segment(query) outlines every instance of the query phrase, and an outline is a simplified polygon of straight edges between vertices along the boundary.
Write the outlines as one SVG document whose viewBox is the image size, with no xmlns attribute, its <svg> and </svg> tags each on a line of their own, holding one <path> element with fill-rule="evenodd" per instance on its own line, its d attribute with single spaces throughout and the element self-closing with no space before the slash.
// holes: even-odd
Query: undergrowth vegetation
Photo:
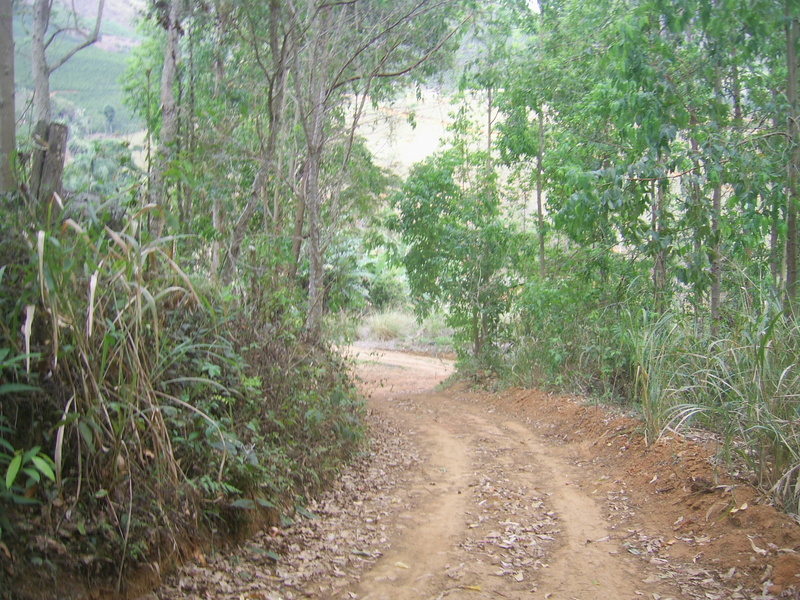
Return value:
<svg viewBox="0 0 800 600">
<path fill-rule="evenodd" d="M 399 309 L 371 312 L 362 318 L 358 333 L 359 339 L 367 340 L 371 343 L 385 343 L 401 349 L 429 352 L 433 354 L 451 354 L 455 352 L 453 340 L 453 328 L 446 323 L 445 315 L 441 312 L 433 313 L 424 319 L 420 320 L 410 312 Z"/>
<path fill-rule="evenodd" d="M 162 564 L 203 531 L 234 535 L 251 519 L 288 520 L 363 442 L 362 407 L 342 360 L 322 345 L 304 343 L 302 302 L 289 287 L 275 287 L 267 276 L 246 277 L 248 289 L 220 290 L 201 273 L 186 273 L 172 256 L 181 238 L 150 239 L 146 233 L 149 208 L 132 216 L 116 231 L 98 217 L 76 220 L 33 215 L 15 201 L 2 206 L 0 264 L 0 544 L 15 548 L 16 562 L 1 571 L 4 577 L 30 565 L 56 581 L 63 569 L 116 580 L 118 589 L 130 567 L 159 555 Z"/>
<path fill-rule="evenodd" d="M 708 314 L 690 303 L 691 297 L 675 296 L 672 309 L 653 313 L 646 288 L 649 274 L 647 265 L 638 265 L 623 255 L 609 253 L 601 258 L 580 251 L 561 261 L 558 277 L 528 280 L 516 300 L 517 311 L 502 374 L 509 384 L 528 386 L 538 385 L 580 393 L 638 410 L 644 421 L 645 435 L 651 443 L 667 432 L 702 426 L 718 435 L 720 455 L 739 474 L 773 496 L 777 503 L 790 512 L 800 513 L 800 376 L 800 332 L 797 321 L 787 316 L 772 288 L 731 267 L 725 292 L 725 310 L 716 325 Z"/>
</svg>

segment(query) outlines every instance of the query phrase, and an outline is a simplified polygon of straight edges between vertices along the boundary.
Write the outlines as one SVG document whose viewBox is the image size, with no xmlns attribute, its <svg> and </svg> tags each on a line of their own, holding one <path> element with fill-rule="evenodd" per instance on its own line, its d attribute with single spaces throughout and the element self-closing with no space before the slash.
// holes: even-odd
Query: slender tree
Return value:
<svg viewBox="0 0 800 600">
<path fill-rule="evenodd" d="M 318 339 L 321 332 L 324 296 L 324 257 L 336 216 L 342 213 L 341 198 L 337 191 L 342 180 L 334 178 L 326 188 L 322 180 L 326 150 L 332 141 L 344 146 L 335 172 L 347 173 L 356 132 L 368 98 L 375 100 L 386 94 L 394 81 L 424 68 L 431 59 L 460 29 L 463 22 L 451 23 L 450 12 L 460 4 L 452 0 L 407 0 L 384 5 L 360 3 L 321 4 L 309 0 L 299 3 L 294 14 L 298 24 L 293 30 L 296 37 L 293 47 L 292 64 L 299 114 L 306 141 L 306 162 L 304 170 L 304 204 L 308 235 L 309 277 L 306 331 L 310 340 Z M 345 122 L 336 120 L 337 112 L 349 103 L 351 109 Z M 323 207 L 332 220 L 327 228 L 323 222 Z"/>
<path fill-rule="evenodd" d="M 168 202 L 167 198 L 166 173 L 173 158 L 178 137 L 178 104 L 175 91 L 175 85 L 180 59 L 180 41 L 183 0 L 171 0 L 162 22 L 167 32 L 167 41 L 164 52 L 164 59 L 161 77 L 161 130 L 156 162 L 152 178 L 153 201 L 160 206 L 160 210 L 154 217 L 151 223 L 152 234 L 156 237 L 160 237 L 163 231 Z"/>
<path fill-rule="evenodd" d="M 51 19 L 53 4 L 52 0 L 34 0 L 31 48 L 31 65 L 34 83 L 34 123 L 41 123 L 49 124 L 51 120 L 50 76 L 76 54 L 95 43 L 99 38 L 105 0 L 99 0 L 94 26 L 90 32 L 86 32 L 78 23 L 79 16 L 74 11 L 69 14 L 68 23 L 62 26 L 55 26 Z M 81 41 L 56 59 L 48 58 L 47 51 L 54 42 L 66 34 L 81 37 Z"/>
<path fill-rule="evenodd" d="M 800 37 L 800 19 L 793 9 L 795 3 L 791 0 L 785 0 L 785 22 L 787 82 L 788 124 L 788 138 L 790 150 L 787 168 L 788 180 L 786 250 L 786 281 L 787 303 L 791 312 L 795 313 L 798 295 L 798 245 L 800 245 L 800 235 L 798 225 L 798 202 L 800 202 L 800 121 L 800 105 L 798 97 L 798 41 Z"/>
<path fill-rule="evenodd" d="M 14 57 L 13 20 L 12 0 L 0 0 L 0 193 L 12 191 L 15 187 L 12 166 L 14 157 L 16 141 Z"/>
<path fill-rule="evenodd" d="M 256 173 L 245 205 L 234 225 L 228 246 L 225 265 L 222 271 L 224 281 L 230 282 L 248 229 L 265 196 L 268 182 L 278 178 L 277 165 L 278 141 L 288 123 L 287 112 L 287 89 L 293 38 L 290 34 L 293 25 L 286 9 L 279 0 L 270 0 L 266 17 L 268 21 L 265 53 L 259 50 L 262 37 L 259 33 L 259 7 L 241 6 L 245 22 L 242 32 L 255 55 L 256 70 L 267 81 L 266 100 L 266 131 L 261 131 Z"/>
</svg>

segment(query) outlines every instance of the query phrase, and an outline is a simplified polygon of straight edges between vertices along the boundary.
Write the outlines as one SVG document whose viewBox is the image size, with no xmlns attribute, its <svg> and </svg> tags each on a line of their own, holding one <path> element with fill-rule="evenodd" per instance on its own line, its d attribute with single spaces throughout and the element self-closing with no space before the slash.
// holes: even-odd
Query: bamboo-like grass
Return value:
<svg viewBox="0 0 800 600">
<path fill-rule="evenodd" d="M 174 347 L 162 331 L 167 312 L 180 305 L 191 311 L 205 311 L 206 302 L 198 295 L 188 276 L 170 256 L 174 238 L 148 239 L 140 234 L 148 214 L 158 208 L 149 206 L 137 213 L 119 233 L 97 223 L 82 225 L 68 218 L 59 229 L 41 229 L 36 232 L 35 257 L 39 294 L 38 303 L 27 305 L 28 336 L 32 328 L 29 321 L 38 319 L 47 331 L 49 369 L 61 385 L 61 418 L 56 428 L 54 456 L 57 491 L 63 502 L 75 505 L 84 500 L 84 488 L 98 499 L 106 498 L 109 512 L 114 515 L 122 544 L 118 586 L 121 580 L 130 535 L 135 497 L 140 486 L 175 492 L 186 478 L 172 446 L 172 435 L 164 416 L 166 406 L 178 406 L 200 416 L 216 429 L 223 443 L 216 480 L 221 483 L 227 446 L 217 420 L 178 396 L 176 392 L 189 381 L 221 387 L 208 377 L 171 376 L 175 362 L 192 350 L 204 354 L 215 353 L 214 345 L 188 340 Z"/>
<path fill-rule="evenodd" d="M 640 411 L 646 441 L 651 444 L 666 433 L 702 427 L 718 437 L 721 458 L 789 512 L 800 512 L 800 323 L 783 312 L 783 306 L 770 287 L 768 277 L 749 277 L 744 271 L 730 264 L 722 317 L 714 328 L 702 306 L 689 305 L 691 298 L 676 298 L 673 308 L 660 314 L 649 309 L 644 277 L 633 277 L 629 288 L 599 288 L 569 279 L 538 281 L 527 287 L 520 297 L 520 314 L 508 361 L 508 380 L 512 385 L 543 386 L 585 394 L 596 400 L 618 402 Z"/>
<path fill-rule="evenodd" d="M 0 466 L 6 490 L 0 485 L 0 537 L 11 531 L 6 514 L 23 520 L 33 513 L 12 503 L 30 491 L 32 501 L 47 506 L 51 519 L 37 524 L 45 535 L 56 535 L 69 515 L 89 533 L 71 539 L 70 556 L 113 556 L 113 561 L 98 562 L 105 576 L 113 575 L 121 589 L 129 565 L 177 553 L 182 538 L 200 535 L 208 527 L 223 536 L 237 532 L 253 517 L 276 519 L 293 514 L 360 448 L 364 438 L 363 405 L 340 357 L 323 345 L 303 342 L 302 295 L 270 273 L 241 277 L 233 293 L 219 288 L 201 272 L 190 274 L 179 265 L 180 250 L 197 242 L 173 237 L 153 239 L 146 233 L 148 217 L 158 208 L 149 206 L 126 218 L 121 230 L 110 229 L 91 213 L 67 219 L 69 207 L 57 218 L 29 216 L 24 224 L 0 221 L 0 232 L 13 232 L 0 240 L 0 313 L 0 376 Z M 33 477 L 43 485 L 27 489 Z"/>
<path fill-rule="evenodd" d="M 800 373 L 798 369 L 800 326 L 773 305 L 765 305 L 762 313 L 754 318 L 742 317 L 736 327 L 729 327 L 726 337 L 712 340 L 690 320 L 674 313 L 667 313 L 651 323 L 643 322 L 636 337 L 636 358 L 637 388 L 649 442 L 669 431 L 676 431 L 693 426 L 704 426 L 719 435 L 723 457 L 729 462 L 744 465 L 753 483 L 766 492 L 771 493 L 776 502 L 792 513 L 800 513 Z"/>
</svg>

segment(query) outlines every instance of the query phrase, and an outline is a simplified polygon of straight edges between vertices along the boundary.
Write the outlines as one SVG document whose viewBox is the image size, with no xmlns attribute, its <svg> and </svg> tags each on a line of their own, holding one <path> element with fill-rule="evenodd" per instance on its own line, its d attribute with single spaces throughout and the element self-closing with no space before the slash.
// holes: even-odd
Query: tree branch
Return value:
<svg viewBox="0 0 800 600">
<path fill-rule="evenodd" d="M 101 26 L 105 0 L 99 0 L 96 21 L 92 34 L 83 42 L 74 47 L 59 59 L 56 63 L 51 66 L 48 66 L 48 75 L 51 74 L 63 65 L 76 54 L 80 51 L 95 43 L 99 39 L 99 35 Z"/>
<path fill-rule="evenodd" d="M 442 48 L 460 29 L 471 17 L 466 17 L 457 27 L 453 29 L 435 46 L 427 51 L 425 55 L 413 63 L 393 72 L 389 72 L 371 73 L 367 76 L 361 75 L 354 76 L 342 81 L 331 88 L 330 92 L 349 84 L 366 78 L 370 80 L 376 79 L 393 78 L 405 75 L 416 69 Z"/>
<path fill-rule="evenodd" d="M 698 165 L 680 172 L 668 174 L 662 176 L 649 178 L 627 177 L 627 181 L 632 182 L 657 182 L 666 180 L 679 178 L 690 173 L 696 172 L 702 168 L 702 165 Z M 718 164 L 725 164 L 731 161 L 729 159 L 719 160 Z"/>
</svg>

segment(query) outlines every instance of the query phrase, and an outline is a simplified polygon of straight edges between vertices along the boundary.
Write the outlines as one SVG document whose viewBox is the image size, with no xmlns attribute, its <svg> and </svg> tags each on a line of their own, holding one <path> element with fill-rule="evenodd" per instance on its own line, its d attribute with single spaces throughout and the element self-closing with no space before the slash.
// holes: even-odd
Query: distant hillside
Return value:
<svg viewBox="0 0 800 600">
<path fill-rule="evenodd" d="M 139 129 L 142 125 L 124 104 L 121 80 L 126 70 L 127 59 L 132 49 L 141 42 L 135 30 L 136 22 L 145 6 L 144 0 L 106 0 L 101 31 L 101 38 L 95 45 L 80 52 L 51 76 L 51 89 L 54 117 L 80 127 L 90 133 L 105 132 L 126 133 Z M 18 108 L 23 111 L 32 91 L 32 78 L 30 66 L 30 11 L 21 10 L 15 19 L 15 43 L 16 49 L 15 72 L 17 83 Z M 60 0 L 62 16 L 74 4 L 87 29 L 93 25 L 98 4 L 97 0 Z M 66 39 L 63 47 L 70 47 L 75 41 Z M 107 114 L 114 114 L 110 122 Z"/>
<path fill-rule="evenodd" d="M 105 0 L 104 20 L 112 21 L 126 26 L 133 29 L 137 18 L 147 4 L 145 0 Z M 62 4 L 67 7 L 74 5 L 75 9 L 81 16 L 93 18 L 96 13 L 98 5 L 98 0 L 61 0 Z"/>
</svg>

